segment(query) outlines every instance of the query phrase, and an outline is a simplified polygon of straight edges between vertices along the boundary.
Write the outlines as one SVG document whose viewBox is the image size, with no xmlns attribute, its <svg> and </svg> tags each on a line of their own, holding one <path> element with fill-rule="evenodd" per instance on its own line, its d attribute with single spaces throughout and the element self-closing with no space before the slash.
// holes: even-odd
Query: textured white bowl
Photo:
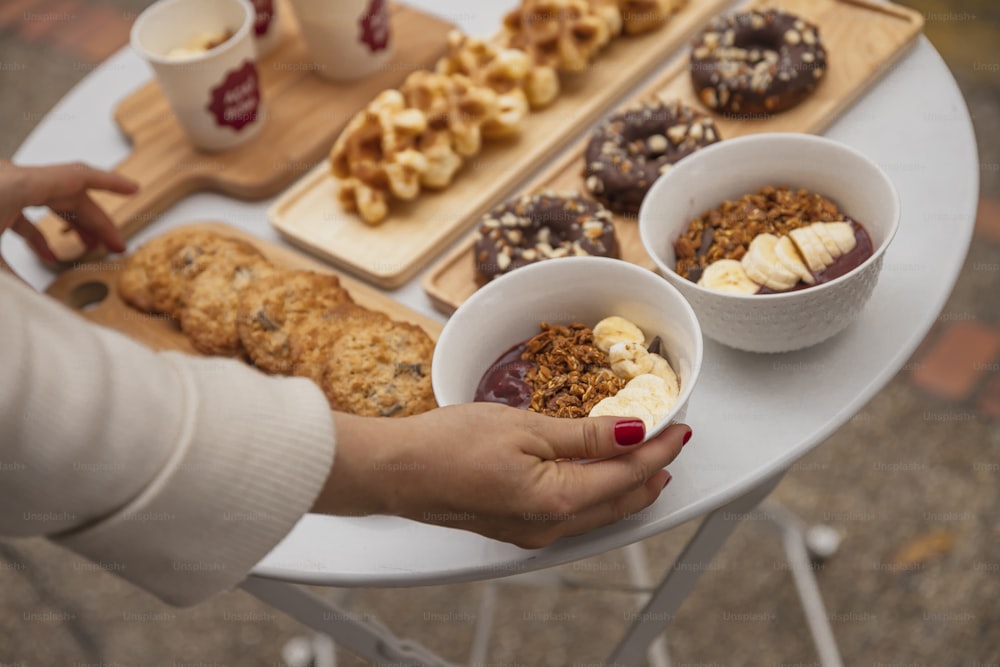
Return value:
<svg viewBox="0 0 1000 667">
<path fill-rule="evenodd" d="M 855 150 L 828 139 L 805 134 L 771 133 L 726 140 L 687 157 L 654 182 L 639 212 L 639 229 L 644 248 L 656 263 L 660 272 L 686 297 L 697 314 L 705 335 L 734 348 L 757 352 L 785 352 L 814 345 L 838 333 L 856 320 L 875 287 L 885 252 L 897 230 L 900 217 L 899 196 L 889 178 L 876 164 Z M 795 292 L 766 295 L 732 295 L 705 288 L 678 275 L 674 269 L 676 259 L 673 244 L 695 217 L 727 200 L 752 193 L 767 185 L 804 188 L 832 199 L 843 213 L 859 221 L 871 236 L 874 251 L 872 257 L 847 274 L 829 282 Z"/>
<path fill-rule="evenodd" d="M 570 257 L 544 261 L 520 268 L 485 285 L 460 306 L 447 322 L 437 342 L 432 363 L 432 384 L 437 401 L 442 406 L 471 402 L 483 374 L 506 350 L 538 333 L 540 323 L 582 323 L 591 327 L 604 317 L 617 315 L 634 321 L 650 339 L 658 334 L 662 341 L 661 349 L 679 377 L 681 393 L 674 407 L 646 437 L 652 437 L 673 422 L 682 420 L 701 366 L 703 345 L 701 331 L 694 312 L 678 291 L 654 272 L 620 260 L 592 257 Z"/>
</svg>

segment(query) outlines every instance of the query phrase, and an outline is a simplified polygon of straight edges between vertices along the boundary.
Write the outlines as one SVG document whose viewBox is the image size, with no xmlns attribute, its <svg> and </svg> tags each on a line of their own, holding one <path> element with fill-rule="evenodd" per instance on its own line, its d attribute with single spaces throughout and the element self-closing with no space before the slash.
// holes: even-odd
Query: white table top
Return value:
<svg viewBox="0 0 1000 667">
<path fill-rule="evenodd" d="M 675 479 L 655 504 L 638 517 L 578 538 L 565 539 L 543 550 L 526 551 L 470 533 L 388 517 L 346 518 L 309 515 L 254 569 L 256 574 L 299 582 L 341 586 L 410 586 L 493 578 L 559 564 L 602 553 L 669 529 L 719 507 L 783 471 L 847 422 L 897 373 L 934 322 L 954 285 L 970 243 L 978 197 L 978 159 L 971 121 L 959 89 L 939 55 L 924 37 L 913 50 L 875 87 L 824 134 L 866 153 L 886 170 L 900 191 L 903 215 L 899 233 L 887 253 L 881 279 L 862 317 L 843 333 L 812 349 L 776 356 L 742 353 L 706 340 L 703 370 L 687 414 L 695 438 L 670 468 Z M 88 76 L 41 122 L 14 157 L 19 163 L 36 164 L 79 159 L 110 168 L 127 156 L 128 145 L 112 121 L 112 107 L 152 74 L 126 47 Z M 268 241 L 284 243 L 265 219 L 271 201 L 243 202 L 213 194 L 196 194 L 178 203 L 132 241 L 133 245 L 179 224 L 214 218 L 240 226 Z M 469 4 L 463 0 L 410 0 L 412 4 L 450 19 L 470 34 L 492 34 L 508 1 Z M 3 254 L 11 265 L 36 288 L 43 289 L 54 277 L 34 260 L 19 239 L 10 234 L 3 236 Z M 419 277 L 391 294 L 400 302 L 444 321 L 423 293 Z"/>
</svg>

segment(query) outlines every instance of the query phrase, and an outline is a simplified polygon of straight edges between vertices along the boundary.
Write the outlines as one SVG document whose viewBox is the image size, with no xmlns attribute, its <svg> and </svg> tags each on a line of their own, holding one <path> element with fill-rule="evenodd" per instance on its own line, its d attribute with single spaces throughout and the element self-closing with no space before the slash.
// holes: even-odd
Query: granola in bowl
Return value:
<svg viewBox="0 0 1000 667">
<path fill-rule="evenodd" d="M 827 197 L 803 188 L 765 186 L 756 192 L 728 200 L 694 218 L 674 243 L 676 274 L 705 287 L 735 294 L 768 294 L 801 289 L 832 280 L 860 266 L 873 252 L 871 239 L 861 224 L 843 214 L 835 203 Z"/>
<path fill-rule="evenodd" d="M 657 336 L 647 344 L 645 334 L 632 322 L 616 315 L 602 319 L 592 328 L 578 322 L 567 324 L 540 323 L 540 333 L 508 349 L 487 369 L 476 390 L 475 400 L 497 402 L 555 417 L 570 418 L 604 415 L 629 416 L 642 419 L 649 430 L 671 410 L 680 393 L 679 381 L 668 361 L 660 353 L 660 340 Z"/>
</svg>

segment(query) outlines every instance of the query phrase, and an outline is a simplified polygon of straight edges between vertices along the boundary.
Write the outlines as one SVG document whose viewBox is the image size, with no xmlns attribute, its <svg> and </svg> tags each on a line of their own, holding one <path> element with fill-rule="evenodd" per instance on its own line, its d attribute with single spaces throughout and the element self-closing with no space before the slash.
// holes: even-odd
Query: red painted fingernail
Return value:
<svg viewBox="0 0 1000 667">
<path fill-rule="evenodd" d="M 614 435 L 616 443 L 623 446 L 629 446 L 641 443 L 645 435 L 645 427 L 642 420 L 636 419 L 618 421 L 614 427 Z"/>
<path fill-rule="evenodd" d="M 686 432 L 687 433 L 683 436 L 682 445 L 682 446 L 687 444 L 688 442 L 691 438 L 693 434 L 693 433 L 692 429 Z"/>
</svg>

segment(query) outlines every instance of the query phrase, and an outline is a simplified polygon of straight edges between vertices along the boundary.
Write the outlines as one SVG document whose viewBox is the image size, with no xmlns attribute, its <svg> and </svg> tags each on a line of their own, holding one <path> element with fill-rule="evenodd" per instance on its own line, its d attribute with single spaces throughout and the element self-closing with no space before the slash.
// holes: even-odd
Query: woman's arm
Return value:
<svg viewBox="0 0 1000 667">
<path fill-rule="evenodd" d="M 641 446 L 642 422 L 611 417 L 563 421 L 492 404 L 472 404 L 436 410 L 406 419 L 371 419 L 331 413 L 320 390 L 306 379 L 268 377 L 236 361 L 154 353 L 121 335 L 89 323 L 0 272 L 0 490 L 0 537 L 47 536 L 89 558 L 112 565 L 118 574 L 175 605 L 192 604 L 238 583 L 308 510 L 338 514 L 390 513 L 430 523 L 454 526 L 531 548 L 610 523 L 651 504 L 671 477 L 663 468 L 676 457 L 691 430 L 678 424 Z M 42 237 L 20 211 L 27 205 L 49 205 L 64 217 L 88 245 L 124 249 L 116 228 L 86 194 L 89 187 L 128 193 L 136 187 L 124 178 L 79 164 L 24 169 L 0 160 L 0 234 L 9 227 L 25 238 L 42 259 L 53 259 Z M 581 466 L 565 459 L 609 459 Z M 336 464 L 332 468 L 335 418 L 337 426 Z"/>
<path fill-rule="evenodd" d="M 92 560 L 115 564 L 116 573 L 175 605 L 192 604 L 237 584 L 310 508 L 328 476 L 334 449 L 332 415 L 320 390 L 307 380 L 267 377 L 235 361 L 155 353 L 118 334 L 93 325 L 6 275 L 0 275 L 0 364 L 4 379 L 0 389 L 0 537 L 47 536 Z"/>
</svg>

